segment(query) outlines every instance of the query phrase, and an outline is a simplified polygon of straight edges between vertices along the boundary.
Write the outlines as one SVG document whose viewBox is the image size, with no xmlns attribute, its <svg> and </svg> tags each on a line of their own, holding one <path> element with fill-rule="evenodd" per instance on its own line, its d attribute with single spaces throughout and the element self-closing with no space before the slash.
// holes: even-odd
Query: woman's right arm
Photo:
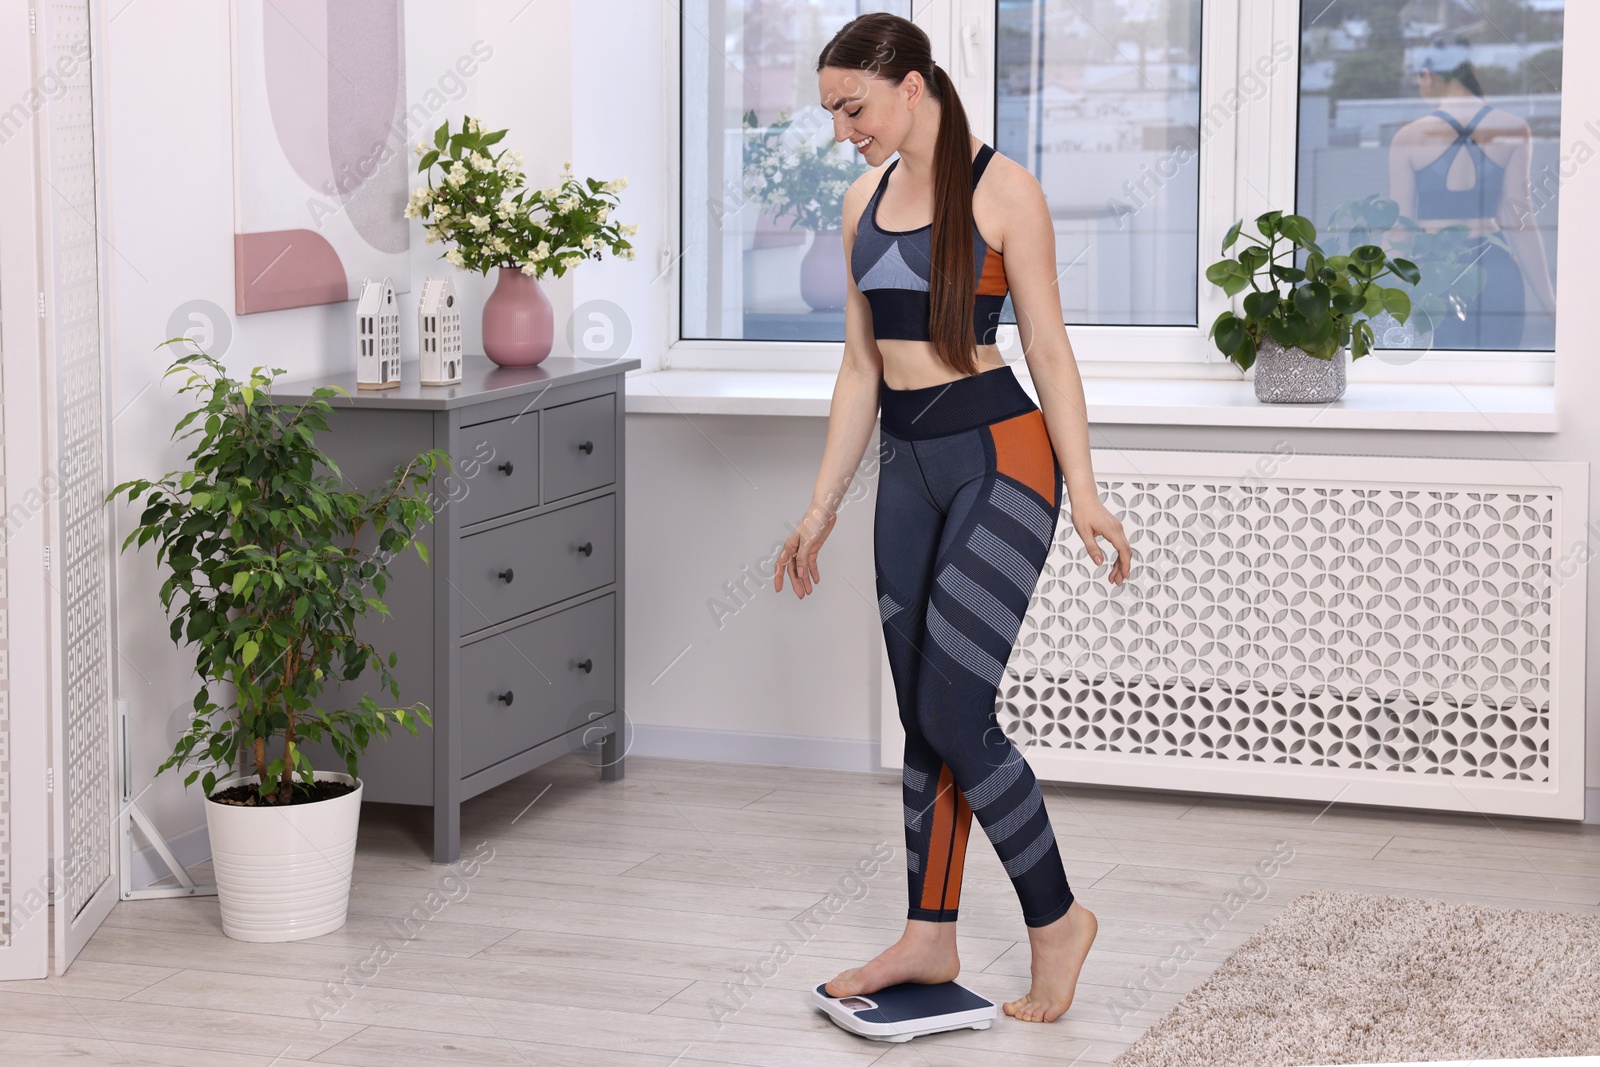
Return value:
<svg viewBox="0 0 1600 1067">
<path fill-rule="evenodd" d="M 847 288 L 844 351 L 831 399 L 824 451 L 810 504 L 781 552 L 774 574 L 774 590 L 781 591 L 784 572 L 788 570 L 796 596 L 803 598 L 821 578 L 815 561 L 864 455 L 878 415 L 882 357 L 872 331 L 870 304 L 856 285 L 850 265 L 857 224 L 879 174 L 871 170 L 856 181 L 844 196 L 842 233 Z"/>
</svg>

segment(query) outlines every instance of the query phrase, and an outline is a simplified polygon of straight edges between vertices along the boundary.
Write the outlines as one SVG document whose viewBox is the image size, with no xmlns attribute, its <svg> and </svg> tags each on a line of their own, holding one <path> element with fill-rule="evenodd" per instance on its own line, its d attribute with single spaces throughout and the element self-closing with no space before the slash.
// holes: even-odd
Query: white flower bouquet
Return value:
<svg viewBox="0 0 1600 1067">
<path fill-rule="evenodd" d="M 753 109 L 744 115 L 744 185 L 749 194 L 770 211 L 775 222 L 788 218 L 791 227 L 816 231 L 837 230 L 842 226 L 842 202 L 845 193 L 856 178 L 869 168 L 847 157 L 830 138 L 818 144 L 792 143 L 799 139 L 797 129 L 791 134 L 792 118 L 787 110 L 780 111 L 776 123 L 762 127 Z"/>
<path fill-rule="evenodd" d="M 454 266 L 486 275 L 492 267 L 514 268 L 537 278 L 549 273 L 559 277 L 585 258 L 602 259 L 604 250 L 632 261 L 636 252 L 625 238 L 637 233 L 638 226 L 618 224 L 610 219 L 619 191 L 627 186 L 627 177 L 605 182 L 573 178 L 570 159 L 564 165 L 559 185 L 543 189 L 526 189 L 521 154 L 513 150 L 493 151 L 508 130 L 484 131 L 480 118 L 464 117 L 460 131 L 451 133 L 449 120 L 436 131 L 432 144 L 417 142 L 418 172 L 428 172 L 428 185 L 414 190 L 403 214 L 423 219 L 428 243 L 441 242 L 453 245 L 442 257 Z"/>
</svg>

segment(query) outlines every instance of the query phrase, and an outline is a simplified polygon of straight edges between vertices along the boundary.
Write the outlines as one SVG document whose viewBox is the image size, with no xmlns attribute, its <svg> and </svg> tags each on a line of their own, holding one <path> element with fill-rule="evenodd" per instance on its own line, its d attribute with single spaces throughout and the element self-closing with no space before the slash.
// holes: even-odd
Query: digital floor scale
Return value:
<svg viewBox="0 0 1600 1067">
<path fill-rule="evenodd" d="M 815 987 L 811 998 L 814 1005 L 826 1012 L 830 1019 L 845 1030 L 870 1039 L 892 1042 L 903 1042 L 922 1035 L 967 1028 L 982 1030 L 990 1027 L 998 1012 L 994 1003 L 952 981 L 939 984 L 900 983 L 868 994 L 834 997 L 825 992 L 826 982 Z"/>
</svg>

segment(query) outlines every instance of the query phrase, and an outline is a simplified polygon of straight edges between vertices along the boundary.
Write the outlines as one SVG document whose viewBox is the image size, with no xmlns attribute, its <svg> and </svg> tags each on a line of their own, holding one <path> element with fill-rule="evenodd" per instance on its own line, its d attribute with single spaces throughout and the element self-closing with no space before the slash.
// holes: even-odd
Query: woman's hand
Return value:
<svg viewBox="0 0 1600 1067">
<path fill-rule="evenodd" d="M 820 580 L 820 572 L 817 566 L 818 553 L 834 525 L 837 517 L 836 511 L 821 504 L 813 503 L 787 540 L 778 558 L 774 576 L 774 590 L 781 592 L 785 571 L 789 571 L 792 587 L 797 597 L 803 599 Z"/>
<path fill-rule="evenodd" d="M 1097 542 L 1097 537 L 1103 537 L 1115 548 L 1118 558 L 1107 577 L 1114 585 L 1121 585 L 1130 574 L 1132 566 L 1132 553 L 1119 520 L 1112 516 L 1097 496 L 1091 495 L 1080 508 L 1075 502 L 1071 509 L 1071 518 L 1075 528 L 1096 565 L 1104 563 L 1104 556 Z"/>
</svg>

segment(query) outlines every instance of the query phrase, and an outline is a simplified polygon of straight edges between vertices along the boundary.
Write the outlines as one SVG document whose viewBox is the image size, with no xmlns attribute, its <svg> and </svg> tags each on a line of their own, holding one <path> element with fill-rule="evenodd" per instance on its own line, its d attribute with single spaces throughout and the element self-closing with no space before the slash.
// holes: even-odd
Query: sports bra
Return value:
<svg viewBox="0 0 1600 1067">
<path fill-rule="evenodd" d="M 863 215 L 852 246 L 851 267 L 853 278 L 871 306 L 873 331 L 877 339 L 930 341 L 931 224 L 908 231 L 886 231 L 877 226 L 876 211 L 890 175 L 900 161 L 897 157 L 885 171 Z M 973 324 L 976 345 L 993 345 L 1008 290 L 1002 255 L 989 247 L 973 223 L 974 276 L 977 280 Z M 974 190 L 995 151 L 985 143 L 973 161 L 972 182 Z"/>
<path fill-rule="evenodd" d="M 1471 134 L 1481 120 L 1492 108 L 1486 105 L 1464 127 L 1445 111 L 1437 110 L 1430 113 L 1449 123 L 1457 132 L 1455 140 L 1433 161 L 1415 172 L 1417 219 L 1470 219 L 1493 218 L 1498 215 L 1506 167 L 1491 160 Z M 1474 166 L 1475 182 L 1473 187 L 1461 191 L 1447 188 L 1446 179 L 1456 157 L 1464 147 L 1468 151 Z"/>
</svg>

